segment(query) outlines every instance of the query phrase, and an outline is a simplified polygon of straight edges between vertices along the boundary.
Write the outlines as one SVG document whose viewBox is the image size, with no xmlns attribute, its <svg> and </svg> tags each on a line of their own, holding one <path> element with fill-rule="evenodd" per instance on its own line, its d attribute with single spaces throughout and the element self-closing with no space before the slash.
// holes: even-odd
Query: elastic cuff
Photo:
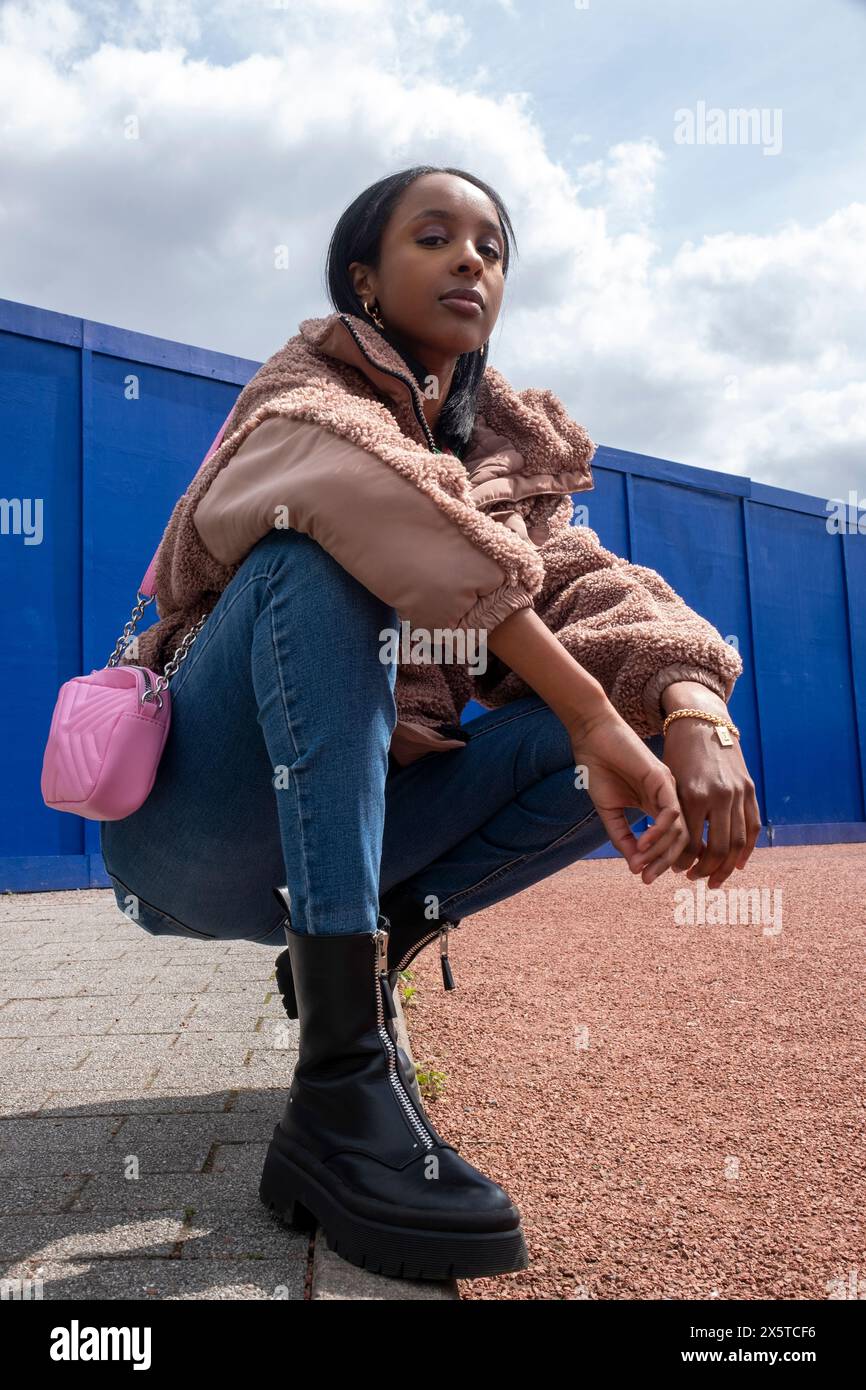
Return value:
<svg viewBox="0 0 866 1390">
<path fill-rule="evenodd" d="M 660 729 L 667 715 L 661 703 L 661 695 L 668 686 L 679 681 L 691 681 L 705 685 L 723 700 L 727 700 L 726 685 L 717 674 L 704 668 L 682 663 L 672 663 L 653 675 L 646 684 L 642 692 L 644 709 L 649 721 Z"/>
<path fill-rule="evenodd" d="M 507 580 L 499 588 L 481 597 L 457 624 L 457 629 L 475 629 L 481 631 L 491 632 L 514 611 L 533 606 L 533 597 L 521 586 Z"/>
</svg>

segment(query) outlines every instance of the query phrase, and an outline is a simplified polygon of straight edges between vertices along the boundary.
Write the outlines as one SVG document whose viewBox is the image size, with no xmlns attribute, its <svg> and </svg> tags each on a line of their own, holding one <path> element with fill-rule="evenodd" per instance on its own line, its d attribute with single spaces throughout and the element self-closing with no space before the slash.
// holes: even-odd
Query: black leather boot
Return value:
<svg viewBox="0 0 866 1390">
<path fill-rule="evenodd" d="M 388 932 L 388 979 L 392 992 L 396 991 L 399 971 L 406 969 L 420 952 L 438 938 L 444 990 L 454 990 L 455 985 L 448 952 L 448 933 L 459 926 L 461 919 L 444 916 L 437 920 L 425 916 L 424 905 L 408 895 L 399 883 L 380 897 L 380 912 L 387 920 L 385 925 Z M 286 949 L 276 959 L 275 966 L 277 983 L 288 1018 L 297 1019 L 298 1014 L 292 979 L 290 952 Z M 287 932 L 292 928 L 287 886 L 272 890 L 286 912 L 285 928 Z"/>
<path fill-rule="evenodd" d="M 276 959 L 275 970 L 278 987 L 286 1013 L 290 1019 L 298 1020 L 298 1009 L 293 986 L 290 950 L 286 948 Z M 418 949 L 410 951 L 413 957 L 436 934 L 426 930 L 430 924 L 426 920 L 423 926 L 418 926 L 415 921 L 418 911 L 417 904 L 412 904 L 401 934 L 404 945 Z M 398 1043 L 398 1052 L 406 1083 L 417 1103 L 423 1104 L 415 1067 L 411 1059 Z M 286 910 L 286 917 L 283 924 L 287 937 L 291 927 L 288 888 L 274 888 L 274 894 Z M 395 967 L 387 973 L 392 994 L 396 994 L 399 969 Z M 383 918 L 383 926 L 390 932 L 390 922 Z M 447 988 L 454 988 L 453 978 Z M 445 941 L 449 926 L 445 925 Z M 392 900 L 392 906 L 396 907 L 396 900 Z"/>
<path fill-rule="evenodd" d="M 322 1226 L 329 1247 L 353 1264 L 393 1277 L 439 1279 L 479 1277 L 526 1268 L 528 1257 L 518 1210 L 505 1190 L 470 1165 L 438 1134 L 420 1103 L 409 1093 L 394 1035 L 395 1008 L 386 968 L 388 934 L 380 922 L 377 932 L 328 935 L 286 932 L 300 1025 L 300 1051 L 284 1114 L 274 1131 L 260 1183 L 260 1197 L 281 1219 L 302 1230 Z"/>
</svg>

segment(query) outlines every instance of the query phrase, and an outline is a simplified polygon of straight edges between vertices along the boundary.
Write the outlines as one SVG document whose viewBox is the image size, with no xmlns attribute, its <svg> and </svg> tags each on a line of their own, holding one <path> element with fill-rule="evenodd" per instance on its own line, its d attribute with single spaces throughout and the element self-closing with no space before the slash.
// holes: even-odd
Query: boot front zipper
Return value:
<svg viewBox="0 0 866 1390">
<path fill-rule="evenodd" d="M 448 952 L 448 932 L 459 924 L 445 921 L 423 937 L 406 952 L 400 962 L 392 968 L 399 971 L 405 969 L 408 963 L 438 934 L 440 938 L 440 959 L 444 989 L 452 990 L 456 987 L 450 963 Z"/>
<path fill-rule="evenodd" d="M 385 1025 L 383 999 L 387 997 L 389 1004 L 389 1017 L 397 1016 L 393 997 L 387 977 L 387 949 L 388 931 L 378 928 L 374 935 L 374 967 L 377 1013 L 377 1030 L 388 1057 L 389 1079 L 399 1102 L 414 1132 L 427 1149 L 433 1148 L 435 1142 L 422 1123 L 414 1106 L 399 1077 L 396 1062 L 396 1049 Z"/>
</svg>

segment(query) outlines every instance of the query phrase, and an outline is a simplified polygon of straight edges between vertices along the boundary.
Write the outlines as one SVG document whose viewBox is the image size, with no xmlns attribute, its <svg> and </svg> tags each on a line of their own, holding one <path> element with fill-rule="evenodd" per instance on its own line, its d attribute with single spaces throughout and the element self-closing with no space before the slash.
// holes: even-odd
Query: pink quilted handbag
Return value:
<svg viewBox="0 0 866 1390">
<path fill-rule="evenodd" d="M 132 614 L 105 668 L 66 681 L 59 690 L 44 754 L 40 789 L 46 806 L 94 820 L 119 820 L 131 814 L 143 804 L 152 789 L 170 726 L 171 710 L 168 684 L 196 637 L 206 618 L 205 614 L 185 636 L 160 676 L 145 666 L 117 665 L 147 604 L 154 600 L 157 549 L 144 575 Z M 231 410 L 197 471 L 206 464 L 220 444 L 231 414 Z"/>
</svg>

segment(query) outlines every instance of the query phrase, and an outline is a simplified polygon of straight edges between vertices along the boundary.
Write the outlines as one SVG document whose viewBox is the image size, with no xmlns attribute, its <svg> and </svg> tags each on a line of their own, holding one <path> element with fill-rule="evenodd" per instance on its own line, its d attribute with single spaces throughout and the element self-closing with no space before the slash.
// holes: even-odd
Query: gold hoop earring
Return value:
<svg viewBox="0 0 866 1390">
<path fill-rule="evenodd" d="M 485 342 L 481 347 L 479 351 L 479 356 L 483 357 L 486 353 L 487 343 Z"/>
<path fill-rule="evenodd" d="M 378 305 L 375 310 L 371 311 L 368 305 L 367 301 L 362 301 L 365 311 L 368 315 L 380 329 L 384 329 L 384 324 L 378 312 Z"/>
</svg>

